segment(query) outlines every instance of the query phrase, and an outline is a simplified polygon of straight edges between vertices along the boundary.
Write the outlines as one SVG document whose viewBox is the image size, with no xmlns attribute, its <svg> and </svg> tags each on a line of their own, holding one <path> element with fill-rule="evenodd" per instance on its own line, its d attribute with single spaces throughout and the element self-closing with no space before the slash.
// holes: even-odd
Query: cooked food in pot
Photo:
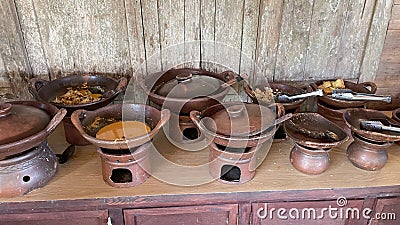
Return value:
<svg viewBox="0 0 400 225">
<path fill-rule="evenodd" d="M 346 88 L 343 79 L 338 79 L 334 81 L 324 81 L 322 84 L 318 86 L 318 89 L 322 89 L 323 90 L 325 94 L 332 94 L 332 91 L 335 89 L 344 89 Z"/>
<path fill-rule="evenodd" d="M 272 88 L 268 87 L 264 87 L 264 91 L 263 91 L 258 88 L 257 88 L 253 91 L 254 95 L 257 99 L 258 100 L 267 103 L 280 102 L 278 98 L 279 96 L 284 95 L 289 95 L 289 94 L 278 90 L 278 89 L 273 90 Z M 289 99 L 288 101 L 290 101 Z"/>
<path fill-rule="evenodd" d="M 96 138 L 104 140 L 110 140 L 114 141 L 130 139 L 138 137 L 146 134 L 150 132 L 151 128 L 145 123 L 138 121 L 118 121 L 105 126 L 99 130 L 96 134 Z"/>
<path fill-rule="evenodd" d="M 60 104 L 69 105 L 78 105 L 90 103 L 94 102 L 99 101 L 101 100 L 104 93 L 104 89 L 98 86 L 93 87 L 89 87 L 86 82 L 81 85 L 83 86 L 77 87 L 68 87 L 67 89 L 68 91 L 64 94 L 57 96 L 52 102 Z"/>
</svg>

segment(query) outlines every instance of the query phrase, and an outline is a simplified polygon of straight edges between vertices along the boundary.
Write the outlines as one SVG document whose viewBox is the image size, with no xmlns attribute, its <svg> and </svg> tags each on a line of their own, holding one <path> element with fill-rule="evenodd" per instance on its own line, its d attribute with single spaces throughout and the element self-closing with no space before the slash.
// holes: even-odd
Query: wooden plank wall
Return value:
<svg viewBox="0 0 400 225">
<path fill-rule="evenodd" d="M 29 78 L 34 76 L 46 79 L 54 79 L 75 72 L 104 72 L 132 76 L 141 67 L 140 72 L 152 72 L 170 68 L 183 61 L 187 61 L 181 66 L 200 67 L 215 71 L 231 69 L 236 72 L 248 74 L 253 82 L 260 82 L 266 79 L 284 81 L 307 81 L 340 77 L 362 81 L 375 79 L 381 53 L 394 0 L 350 0 L 346 1 L 334 0 L 192 0 L 74 0 L 67 1 L 47 0 L 5 0 L 0 2 L 0 87 L 1 93 L 10 92 L 22 99 L 30 97 L 24 89 Z"/>
<path fill-rule="evenodd" d="M 400 80 L 400 0 L 395 0 L 392 12 L 392 16 L 390 20 L 386 38 L 383 49 L 378 72 L 377 73 L 376 82 L 379 87 L 378 92 L 384 94 L 390 94 L 394 96 L 400 97 L 399 78 Z"/>
</svg>

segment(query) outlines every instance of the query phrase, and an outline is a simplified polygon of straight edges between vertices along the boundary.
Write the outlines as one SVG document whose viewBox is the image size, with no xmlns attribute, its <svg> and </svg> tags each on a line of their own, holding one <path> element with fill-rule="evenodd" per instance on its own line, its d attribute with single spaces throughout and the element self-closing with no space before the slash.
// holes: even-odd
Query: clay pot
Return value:
<svg viewBox="0 0 400 225">
<path fill-rule="evenodd" d="M 0 160 L 0 198 L 5 198 L 21 196 L 33 190 L 41 187 L 48 183 L 55 175 L 57 166 L 57 158 L 48 145 L 46 140 L 36 146 L 20 155 L 18 155 L 4 160 Z"/>
<path fill-rule="evenodd" d="M 191 119 L 204 135 L 209 140 L 223 146 L 237 148 L 255 147 L 272 138 L 275 132 L 277 126 L 281 121 L 275 121 L 276 115 L 275 110 L 275 105 L 272 107 L 268 107 L 251 103 L 233 102 L 226 103 L 223 103 L 209 107 L 201 112 L 193 111 L 190 114 Z M 289 118 L 291 114 L 285 118 L 281 117 L 282 120 Z M 203 120 L 205 118 L 212 118 L 208 119 Z"/>
<path fill-rule="evenodd" d="M 51 103 L 59 108 L 63 108 L 67 109 L 67 115 L 63 121 L 65 134 L 66 139 L 68 143 L 81 146 L 91 144 L 87 140 L 82 137 L 72 124 L 70 117 L 73 111 L 79 109 L 94 110 L 109 104 L 122 92 L 123 92 L 127 85 L 127 79 L 123 77 L 118 80 L 118 81 L 110 77 L 100 74 L 96 75 L 76 75 L 68 76 L 50 81 L 48 81 L 36 78 L 32 78 L 29 82 L 29 92 L 34 96 L 36 100 L 47 103 Z M 74 87 L 79 87 L 86 83 L 90 86 L 99 86 L 104 89 L 103 98 L 99 101 L 85 104 L 75 105 L 66 105 L 52 102 L 56 97 L 67 92 L 67 88 Z"/>
<path fill-rule="evenodd" d="M 329 166 L 329 156 L 328 152 L 334 147 L 343 143 L 348 140 L 348 137 L 344 130 L 343 130 L 327 119 L 317 113 L 295 113 L 293 117 L 284 123 L 284 128 L 289 137 L 292 138 L 295 144 L 290 154 L 290 161 L 295 168 L 301 172 L 308 174 L 319 174 L 325 171 Z"/>
<path fill-rule="evenodd" d="M 318 100 L 325 103 L 326 104 L 335 108 L 353 108 L 360 107 L 365 105 L 367 101 L 352 101 L 337 99 L 335 99 L 327 95 L 323 95 L 325 96 L 318 96 Z M 375 94 L 377 90 L 377 85 L 373 82 L 366 82 L 357 84 L 349 81 L 344 81 L 345 86 L 347 89 L 351 89 L 352 91 L 360 93 Z M 315 90 L 319 89 L 317 87 L 323 83 L 325 81 L 335 81 L 335 79 L 328 79 L 326 80 L 321 80 L 311 84 L 309 85 Z"/>
<path fill-rule="evenodd" d="M 398 123 L 393 119 L 387 116 L 382 112 L 375 110 L 359 108 L 359 109 L 347 109 L 343 115 L 343 118 L 347 125 L 351 130 L 353 132 L 367 139 L 376 141 L 381 142 L 391 142 L 400 140 L 400 133 L 396 132 L 388 131 L 381 131 L 381 132 L 365 130 L 360 127 L 360 122 L 364 120 L 385 120 L 391 123 L 396 124 L 400 127 L 400 123 Z"/>
<path fill-rule="evenodd" d="M 130 149 L 144 144 L 150 141 L 159 131 L 162 127 L 169 119 L 170 115 L 170 111 L 167 109 L 160 111 L 148 105 L 138 104 L 112 104 L 93 111 L 88 111 L 83 109 L 77 110 L 71 115 L 72 122 L 77 129 L 84 138 L 94 145 L 102 148 L 111 149 Z M 96 138 L 96 133 L 103 127 L 107 125 L 107 122 L 99 126 L 91 126 L 96 119 L 97 118 L 102 118 L 106 121 L 111 118 L 118 121 L 125 120 L 131 120 L 142 121 L 149 125 L 151 129 L 150 133 L 135 138 L 123 140 L 102 140 Z M 121 116 L 124 112 L 124 117 Z"/>
<path fill-rule="evenodd" d="M 0 132 L 0 160 L 11 157 L 15 155 L 37 146 L 41 143 L 46 140 L 49 135 L 53 132 L 64 117 L 66 113 L 65 109 L 58 110 L 57 108 L 51 105 L 35 101 L 15 101 L 13 102 L 8 102 L 0 105 L 0 130 L 3 132 Z"/>
<path fill-rule="evenodd" d="M 183 68 L 185 69 L 173 69 L 149 75 L 150 76 L 145 77 L 138 75 L 138 80 L 139 84 L 148 96 L 150 101 L 161 107 L 169 109 L 173 112 L 180 115 L 184 114 L 188 115 L 191 110 L 202 110 L 212 105 L 219 103 L 226 96 L 229 91 L 229 86 L 224 86 L 223 83 L 234 81 L 234 72 L 228 71 L 221 73 L 215 73 L 200 69 Z"/>
<path fill-rule="evenodd" d="M 301 94 L 306 93 L 303 89 L 292 86 L 287 84 L 276 82 L 270 82 L 266 84 L 260 84 L 254 85 L 251 90 L 250 86 L 245 86 L 244 89 L 247 95 L 251 98 L 253 102 L 258 102 L 258 101 L 254 95 L 252 89 L 253 89 L 254 90 L 257 88 L 263 91 L 265 87 L 270 87 L 272 90 L 281 92 L 289 95 L 289 96 Z M 303 99 L 298 99 L 291 102 L 276 102 L 281 104 L 286 112 L 294 112 L 305 100 L 305 98 L 301 98 Z"/>
<path fill-rule="evenodd" d="M 383 168 L 387 162 L 388 158 L 387 150 L 392 144 L 392 142 L 379 142 L 365 138 L 353 132 L 354 141 L 348 146 L 347 150 L 348 158 L 352 163 L 352 164 L 361 169 L 374 171 Z"/>
<path fill-rule="evenodd" d="M 348 147 L 347 151 L 349 160 L 356 166 L 362 169 L 369 170 L 377 170 L 382 168 L 388 160 L 387 149 L 395 141 L 400 141 L 400 133 L 389 131 L 372 131 L 361 129 L 360 122 L 364 120 L 381 120 L 396 124 L 396 121 L 390 118 L 383 113 L 379 111 L 368 109 L 349 109 L 344 113 L 343 117 L 346 123 L 350 128 L 352 132 L 354 140 Z"/>
<path fill-rule="evenodd" d="M 312 175 L 321 174 L 329 168 L 330 161 L 329 154 L 330 148 L 326 149 L 327 150 L 321 149 L 315 149 L 306 147 L 299 144 L 295 143 L 290 153 L 290 161 L 293 166 L 299 171 L 306 174 Z"/>
</svg>

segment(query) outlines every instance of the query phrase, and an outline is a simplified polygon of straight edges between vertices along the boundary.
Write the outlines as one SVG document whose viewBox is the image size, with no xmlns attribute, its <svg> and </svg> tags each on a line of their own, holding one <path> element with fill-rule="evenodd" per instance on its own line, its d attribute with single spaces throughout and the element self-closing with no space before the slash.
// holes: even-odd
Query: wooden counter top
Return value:
<svg viewBox="0 0 400 225">
<path fill-rule="evenodd" d="M 188 187 L 172 185 L 158 180 L 152 177 L 139 186 L 128 188 L 115 188 L 108 185 L 102 180 L 100 159 L 93 145 L 78 147 L 75 155 L 65 165 L 59 165 L 56 175 L 46 186 L 31 192 L 24 196 L 5 199 L 0 199 L 0 203 L 9 202 L 49 201 L 62 200 L 89 199 L 104 199 L 124 197 L 140 197 L 177 195 L 188 194 L 222 194 L 229 193 L 256 192 L 295 191 L 321 189 L 331 190 L 336 189 L 357 189 L 368 187 L 382 188 L 383 186 L 388 187 L 392 190 L 400 192 L 400 145 L 394 144 L 389 150 L 389 160 L 383 169 L 373 172 L 359 169 L 352 165 L 346 155 L 346 147 L 350 141 L 330 152 L 331 162 L 329 169 L 322 174 L 313 176 L 302 174 L 292 167 L 289 161 L 289 153 L 293 145 L 291 139 L 278 143 L 274 143 L 263 163 L 257 168 L 255 178 L 247 183 L 238 185 L 226 184 L 215 181 L 206 184 Z M 155 143 L 167 158 L 186 165 L 208 163 L 208 149 L 195 152 L 183 151 L 172 146 L 162 134 L 155 138 Z M 59 153 L 68 145 L 64 139 L 61 125 L 48 140 L 54 152 Z M 173 175 L 190 181 L 195 175 L 182 170 L 177 174 Z M 163 168 L 153 165 L 158 174 L 168 173 L 168 167 Z"/>
</svg>

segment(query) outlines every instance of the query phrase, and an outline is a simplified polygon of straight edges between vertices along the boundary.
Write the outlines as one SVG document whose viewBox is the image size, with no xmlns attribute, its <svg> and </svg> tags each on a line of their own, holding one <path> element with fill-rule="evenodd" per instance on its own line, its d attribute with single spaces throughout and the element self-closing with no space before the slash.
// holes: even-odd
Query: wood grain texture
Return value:
<svg viewBox="0 0 400 225">
<path fill-rule="evenodd" d="M 158 0 L 145 0 L 141 2 L 142 12 L 143 34 L 145 43 L 146 61 L 146 69 L 148 74 L 156 72 L 163 70 L 162 63 L 162 57 L 159 28 L 158 9 Z"/>
<path fill-rule="evenodd" d="M 341 37 L 338 51 L 337 62 L 335 69 L 335 77 L 343 77 L 349 79 L 358 78 L 360 74 L 360 66 L 363 59 L 364 48 L 367 40 L 370 22 L 372 18 L 372 14 L 376 0 L 356 0 L 354 1 L 350 1 L 349 0 L 345 17 L 344 26 Z"/>
<path fill-rule="evenodd" d="M 393 29 L 399 30 L 400 28 L 400 5 L 393 5 L 392 12 L 389 24 L 388 30 L 395 30 Z"/>
<path fill-rule="evenodd" d="M 249 76 L 249 78 L 253 78 L 255 75 L 256 63 L 254 59 L 256 55 L 257 37 L 259 26 L 258 27 L 259 19 L 258 21 L 259 14 L 260 0 L 245 0 L 244 3 L 243 14 L 242 37 L 240 61 L 239 72 L 241 74 L 245 74 Z"/>
<path fill-rule="evenodd" d="M 15 3 L 18 10 L 18 16 L 21 27 L 24 40 L 24 44 L 27 52 L 27 58 L 28 56 L 30 66 L 35 77 L 39 77 L 41 79 L 50 80 L 48 67 L 45 54 L 43 48 L 43 44 L 42 42 L 37 19 L 34 2 L 31 0 L 26 1 L 16 0 Z"/>
<path fill-rule="evenodd" d="M 307 48 L 309 44 L 309 40 L 311 21 L 313 6 L 315 1 L 304 0 L 300 1 L 294 0 L 285 1 L 282 14 L 282 26 L 280 32 L 280 36 L 274 80 L 278 81 L 285 80 L 302 80 L 305 76 L 304 71 L 307 53 Z"/>
<path fill-rule="evenodd" d="M 375 80 L 376 75 L 379 65 L 379 60 L 381 56 L 383 45 L 386 35 L 386 33 L 390 17 L 390 12 L 393 5 L 393 0 L 389 0 L 385 1 L 376 1 L 376 4 L 374 10 L 367 41 L 366 43 L 364 56 L 361 65 L 359 81 L 360 82 Z"/>
<path fill-rule="evenodd" d="M 176 66 L 184 61 L 184 50 L 185 24 L 185 10 L 183 10 L 185 5 L 185 0 L 179 0 L 177 1 L 159 1 L 158 15 L 159 21 L 160 41 L 162 53 L 162 66 L 163 70 L 167 70 Z"/>
<path fill-rule="evenodd" d="M 201 65 L 200 63 L 201 68 L 214 72 L 216 72 L 215 63 L 215 25 L 216 13 L 215 9 L 216 0 L 200 0 L 201 10 L 200 26 L 201 34 L 200 36 L 201 40 L 200 52 L 201 61 Z"/>
<path fill-rule="evenodd" d="M 257 62 L 259 68 L 257 69 L 262 73 L 256 75 L 253 79 L 254 84 L 258 83 L 260 79 L 264 81 L 265 79 L 272 80 L 274 79 L 277 52 L 280 34 L 282 15 L 283 5 L 283 1 L 278 1 L 269 0 L 265 1 L 261 1 L 260 6 L 259 24 L 258 33 L 258 37 L 256 51 L 256 57 L 255 61 Z"/>
<path fill-rule="evenodd" d="M 315 1 L 314 3 L 309 38 L 309 43 L 304 73 L 305 73 L 303 79 L 308 80 L 317 77 L 320 79 L 335 78 L 335 69 L 338 57 L 339 46 L 343 30 L 345 17 L 345 13 L 349 1 L 330 0 L 328 1 Z"/>
<path fill-rule="evenodd" d="M 239 0 L 235 0 L 231 1 L 227 0 L 223 0 L 219 1 L 216 1 L 215 30 L 215 54 L 216 66 L 217 72 L 222 72 L 227 70 L 231 70 L 237 73 L 239 72 L 240 56 L 241 43 L 242 39 L 243 7 L 243 1 Z"/>
<path fill-rule="evenodd" d="M 21 30 L 18 22 L 14 2 L 12 1 L 0 1 L 0 56 L 2 59 L 3 68 L 0 76 L 3 83 L 1 86 L 5 86 L 7 88 L 2 91 L 12 95 L 13 98 L 18 99 L 30 99 L 31 97 L 27 90 L 27 82 L 30 78 L 30 73 L 31 71 L 26 59 L 24 46 L 22 40 Z M 8 93 L 11 89 L 12 93 Z"/>
<path fill-rule="evenodd" d="M 48 61 L 47 63 L 50 69 L 50 74 L 53 79 L 65 75 L 62 73 L 69 73 L 79 71 L 91 72 L 104 71 L 111 71 L 114 73 L 125 73 L 131 67 L 129 62 L 127 32 L 126 27 L 125 14 L 119 12 L 125 12 L 123 0 L 114 1 L 106 0 L 97 1 L 91 0 L 62 2 L 58 1 L 38 0 L 34 0 L 35 8 L 39 27 L 39 31 L 42 37 L 43 48 Z"/>
<path fill-rule="evenodd" d="M 394 0 L 394 4 L 396 5 L 400 5 L 400 0 Z"/>
<path fill-rule="evenodd" d="M 184 12 L 184 52 L 185 62 L 184 67 L 195 68 L 200 68 L 201 53 L 200 48 L 201 48 L 200 33 L 200 26 L 201 6 L 200 0 L 193 0 L 191 1 L 185 1 Z"/>
</svg>

